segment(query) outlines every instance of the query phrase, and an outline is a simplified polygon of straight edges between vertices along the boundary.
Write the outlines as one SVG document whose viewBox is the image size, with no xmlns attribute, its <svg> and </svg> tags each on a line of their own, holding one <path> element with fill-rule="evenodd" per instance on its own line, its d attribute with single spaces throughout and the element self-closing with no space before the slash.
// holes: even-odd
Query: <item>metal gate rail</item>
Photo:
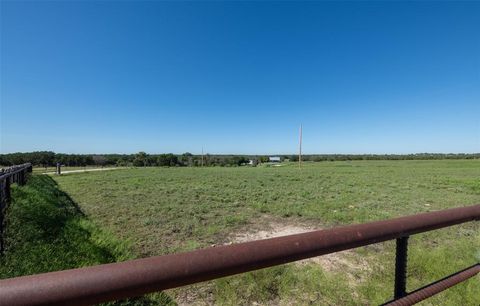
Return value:
<svg viewBox="0 0 480 306">
<path fill-rule="evenodd" d="M 89 267 L 0 280 L 0 305 L 86 305 L 132 297 L 156 291 L 163 290 L 282 264 L 395 239 L 397 239 L 397 253 L 394 298 L 401 305 L 410 305 L 418 301 L 420 297 L 436 293 L 462 280 L 479 272 L 478 264 L 449 278 L 407 295 L 405 288 L 407 255 L 407 239 L 411 235 L 480 219 L 480 205 L 466 207 L 456 208 L 361 224 L 351 225 L 281 237 L 230 245 L 207 248 L 184 253 L 173 254 Z"/>
</svg>

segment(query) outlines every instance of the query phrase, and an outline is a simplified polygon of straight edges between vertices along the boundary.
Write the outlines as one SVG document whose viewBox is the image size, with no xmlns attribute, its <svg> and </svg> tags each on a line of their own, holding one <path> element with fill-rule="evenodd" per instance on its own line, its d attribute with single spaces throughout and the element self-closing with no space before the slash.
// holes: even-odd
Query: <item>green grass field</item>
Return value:
<svg viewBox="0 0 480 306">
<path fill-rule="evenodd" d="M 172 253 L 231 242 L 238 233 L 269 226 L 268 222 L 307 225 L 319 228 L 377 220 L 427 211 L 480 203 L 480 161 L 383 161 L 306 163 L 301 170 L 294 163 L 280 167 L 196 168 L 150 168 L 67 175 L 55 178 L 61 189 L 69 194 L 91 221 L 111 232 L 119 239 L 129 242 L 136 257 L 142 257 Z M 332 262 L 334 266 L 327 269 L 321 264 L 310 262 L 301 265 L 291 264 L 167 292 L 182 303 L 252 304 L 311 304 L 374 305 L 388 300 L 392 294 L 394 263 L 394 241 L 355 250 Z M 408 289 L 414 289 L 477 262 L 480 255 L 480 226 L 472 223 L 413 236 L 410 243 Z M 427 301 L 425 305 L 480 305 L 480 285 L 477 277 Z"/>
<path fill-rule="evenodd" d="M 301 170 L 295 163 L 277 167 L 193 168 L 143 168 L 71 174 L 51 177 L 58 183 L 59 190 L 71 196 L 71 205 L 80 207 L 80 224 L 87 224 L 97 232 L 108 233 L 108 241 L 121 241 L 122 254 L 106 259 L 79 260 L 67 266 L 51 266 L 56 269 L 132 258 L 166 254 L 237 241 L 237 237 L 248 234 L 256 238 L 255 233 L 276 227 L 299 228 L 326 228 L 345 224 L 360 223 L 429 211 L 480 203 L 480 160 L 453 160 L 449 161 L 376 161 L 305 163 Z M 249 305 L 255 302 L 264 305 L 376 305 L 392 298 L 394 263 L 394 241 L 390 241 L 299 264 L 294 263 L 168 291 L 167 294 L 181 304 L 196 304 Z M 480 225 L 476 222 L 417 235 L 410 238 L 408 277 L 408 290 L 414 289 L 480 261 Z M 422 303 L 425 305 L 480 305 L 480 285 L 478 276 Z M 165 296 L 151 298 L 158 303 L 166 301 Z M 87 243 L 98 241 L 92 234 Z M 29 186 L 17 189 L 33 188 Z"/>
</svg>

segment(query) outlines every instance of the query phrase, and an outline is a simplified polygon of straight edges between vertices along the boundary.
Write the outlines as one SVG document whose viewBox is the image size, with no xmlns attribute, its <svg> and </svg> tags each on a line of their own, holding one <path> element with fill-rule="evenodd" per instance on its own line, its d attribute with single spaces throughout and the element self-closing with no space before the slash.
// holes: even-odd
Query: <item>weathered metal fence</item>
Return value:
<svg viewBox="0 0 480 306">
<path fill-rule="evenodd" d="M 18 165 L 2 169 L 0 169 L 0 256 L 2 255 L 5 249 L 5 244 L 4 237 L 6 226 L 6 220 L 5 215 L 11 200 L 10 189 L 11 184 L 16 183 L 19 185 L 25 185 L 27 178 L 27 173 L 32 173 L 32 165 L 29 163 L 25 163 L 27 164 Z"/>
<path fill-rule="evenodd" d="M 475 205 L 362 224 L 346 226 L 300 234 L 224 246 L 213 247 L 194 251 L 82 268 L 0 280 L 0 305 L 87 305 L 137 296 L 147 293 L 163 290 L 282 264 L 377 243 L 393 239 L 397 239 L 394 299 L 384 305 L 412 305 L 471 277 L 480 272 L 479 263 L 410 293 L 406 292 L 407 239 L 411 235 L 480 219 L 480 205 Z"/>
</svg>

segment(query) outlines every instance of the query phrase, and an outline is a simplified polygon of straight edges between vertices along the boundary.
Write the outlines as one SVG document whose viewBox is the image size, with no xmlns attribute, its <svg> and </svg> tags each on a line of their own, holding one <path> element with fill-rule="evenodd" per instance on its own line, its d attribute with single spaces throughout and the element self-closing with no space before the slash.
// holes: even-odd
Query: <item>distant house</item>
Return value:
<svg viewBox="0 0 480 306">
<path fill-rule="evenodd" d="M 275 163 L 279 163 L 281 162 L 281 158 L 279 157 L 269 157 L 269 162 Z"/>
</svg>

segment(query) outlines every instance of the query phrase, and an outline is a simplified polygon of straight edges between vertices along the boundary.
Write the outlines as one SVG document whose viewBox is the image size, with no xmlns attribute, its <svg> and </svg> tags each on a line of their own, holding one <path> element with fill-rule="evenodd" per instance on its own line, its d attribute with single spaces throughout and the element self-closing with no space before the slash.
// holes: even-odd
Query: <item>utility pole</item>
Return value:
<svg viewBox="0 0 480 306">
<path fill-rule="evenodd" d="M 301 167 L 302 159 L 302 124 L 300 125 L 299 136 L 299 167 Z"/>
<path fill-rule="evenodd" d="M 205 166 L 204 165 L 204 154 L 203 145 L 202 147 L 202 152 L 201 163 L 201 167 Z"/>
</svg>

